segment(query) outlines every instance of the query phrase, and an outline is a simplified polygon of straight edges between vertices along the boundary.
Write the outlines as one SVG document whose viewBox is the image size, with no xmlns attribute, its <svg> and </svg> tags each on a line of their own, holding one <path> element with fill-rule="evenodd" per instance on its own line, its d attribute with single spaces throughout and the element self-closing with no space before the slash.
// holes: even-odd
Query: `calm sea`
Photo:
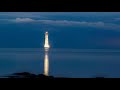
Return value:
<svg viewBox="0 0 120 90">
<path fill-rule="evenodd" d="M 109 78 L 110 77 L 115 78 L 120 77 L 120 50 L 100 49 L 64 49 L 60 48 L 52 49 L 51 47 L 47 53 L 41 48 L 1 48 L 0 51 L 0 76 L 3 76 L 11 74 L 18 72 L 28 72 L 36 74 L 44 74 L 46 73 L 51 76 L 51 75 L 55 77 L 62 77 L 81 78 L 90 78 L 98 76 L 103 77 Z"/>
</svg>

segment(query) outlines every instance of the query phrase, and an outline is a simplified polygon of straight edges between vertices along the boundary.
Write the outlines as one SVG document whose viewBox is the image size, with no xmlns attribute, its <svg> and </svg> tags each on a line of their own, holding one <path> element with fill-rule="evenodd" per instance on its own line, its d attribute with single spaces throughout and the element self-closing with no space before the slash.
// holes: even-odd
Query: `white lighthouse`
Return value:
<svg viewBox="0 0 120 90">
<path fill-rule="evenodd" d="M 50 47 L 48 39 L 48 32 L 45 32 L 45 42 L 44 47 L 45 49 L 49 49 Z"/>
</svg>

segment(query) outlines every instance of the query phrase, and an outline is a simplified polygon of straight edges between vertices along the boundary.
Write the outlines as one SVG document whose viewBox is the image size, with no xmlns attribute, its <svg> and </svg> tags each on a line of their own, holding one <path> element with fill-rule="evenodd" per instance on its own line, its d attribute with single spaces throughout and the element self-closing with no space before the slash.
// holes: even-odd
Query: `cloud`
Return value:
<svg viewBox="0 0 120 90">
<path fill-rule="evenodd" d="M 30 18 L 17 18 L 14 20 L 11 21 L 18 22 L 32 22 L 36 21 Z"/>
<path fill-rule="evenodd" d="M 73 25 L 78 26 L 104 26 L 104 23 L 102 22 L 91 22 L 79 21 L 75 21 L 61 20 L 38 20 L 38 22 L 46 24 L 56 25 L 69 26 Z"/>
<path fill-rule="evenodd" d="M 98 21 L 100 22 L 91 22 L 79 21 L 75 21 L 61 20 L 36 20 L 29 18 L 17 18 L 14 20 L 12 21 L 19 22 L 32 22 L 44 24 L 54 25 L 65 26 L 88 26 L 97 27 L 95 26 L 100 27 L 101 27 L 105 25 L 105 23 L 103 22 Z"/>
<path fill-rule="evenodd" d="M 98 21 L 100 22 L 93 22 L 79 21 L 75 21 L 61 20 L 37 20 L 29 18 L 16 18 L 16 19 L 11 21 L 19 23 L 20 22 L 21 23 L 22 22 L 29 23 L 27 22 L 36 23 L 45 24 L 49 25 L 58 26 L 83 26 L 96 27 L 104 27 L 105 23 L 103 22 Z"/>
<path fill-rule="evenodd" d="M 75 21 L 61 20 L 38 20 L 37 22 L 45 24 L 53 25 L 57 26 L 55 25 L 62 26 L 68 26 L 72 27 L 73 26 L 78 26 L 76 27 L 80 26 L 81 28 L 81 26 L 86 27 L 91 27 L 100 28 L 108 29 L 112 30 L 110 29 L 115 30 L 115 29 L 118 30 L 120 29 L 120 25 L 119 24 L 109 23 L 105 23 L 101 21 L 95 22 L 79 21 Z"/>
<path fill-rule="evenodd" d="M 38 19 L 26 18 L 18 18 L 14 19 L 4 19 L 14 23 L 34 23 L 43 24 L 55 26 L 63 26 L 76 27 L 77 26 L 78 27 L 82 27 L 80 26 L 85 27 L 91 27 L 100 28 L 109 29 L 112 30 L 110 29 L 115 30 L 119 30 L 120 29 L 120 25 L 118 24 L 111 23 L 107 23 L 100 21 L 95 22 L 81 21 L 76 21 L 62 20 L 42 20 Z"/>
</svg>

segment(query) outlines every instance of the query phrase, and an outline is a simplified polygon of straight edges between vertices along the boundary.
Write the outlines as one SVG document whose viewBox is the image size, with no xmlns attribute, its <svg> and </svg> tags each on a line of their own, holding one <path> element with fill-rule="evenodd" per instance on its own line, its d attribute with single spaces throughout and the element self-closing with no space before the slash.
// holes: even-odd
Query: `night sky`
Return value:
<svg viewBox="0 0 120 90">
<path fill-rule="evenodd" d="M 120 49 L 120 13 L 118 12 L 0 12 L 0 48 L 43 48 L 44 40 L 44 34 L 47 30 L 49 33 L 49 40 L 51 48 L 68 48 L 87 49 Z"/>
</svg>

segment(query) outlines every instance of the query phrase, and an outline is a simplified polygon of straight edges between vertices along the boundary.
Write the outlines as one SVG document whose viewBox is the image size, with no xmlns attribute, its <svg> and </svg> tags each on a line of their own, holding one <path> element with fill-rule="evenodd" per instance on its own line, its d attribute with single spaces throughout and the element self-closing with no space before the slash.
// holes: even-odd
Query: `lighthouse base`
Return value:
<svg viewBox="0 0 120 90">
<path fill-rule="evenodd" d="M 46 47 L 44 48 L 46 52 L 49 51 L 49 47 Z"/>
</svg>

